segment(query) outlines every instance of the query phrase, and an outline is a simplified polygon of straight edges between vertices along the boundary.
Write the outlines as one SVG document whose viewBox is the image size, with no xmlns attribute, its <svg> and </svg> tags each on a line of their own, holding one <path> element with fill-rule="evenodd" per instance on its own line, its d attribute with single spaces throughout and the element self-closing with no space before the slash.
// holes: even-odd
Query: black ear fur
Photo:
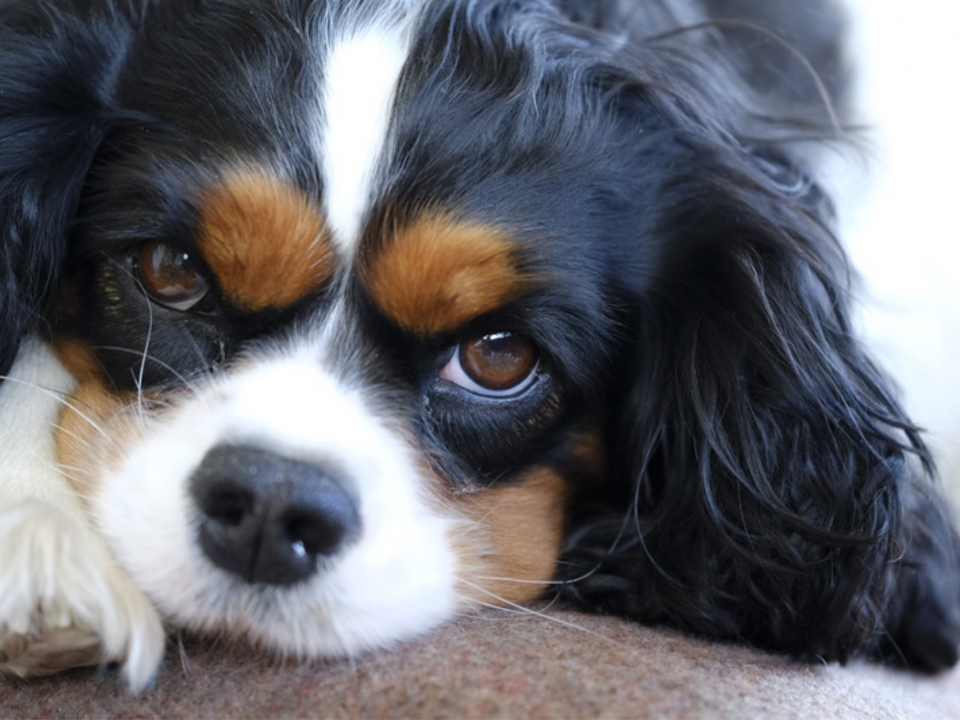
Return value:
<svg viewBox="0 0 960 720">
<path fill-rule="evenodd" d="M 638 82 L 632 92 L 657 106 L 673 142 L 661 176 L 645 168 L 647 182 L 659 182 L 658 199 L 648 210 L 658 214 L 634 245 L 636 254 L 659 253 L 656 271 L 640 280 L 622 279 L 623 323 L 633 338 L 621 350 L 622 385 L 612 395 L 619 402 L 609 431 L 618 493 L 610 512 L 597 511 L 573 528 L 563 563 L 567 597 L 587 608 L 600 608 L 717 637 L 746 641 L 801 657 L 843 661 L 859 651 L 880 654 L 921 669 L 936 670 L 956 663 L 960 632 L 960 542 L 932 485 L 933 464 L 918 432 L 899 405 L 889 383 L 863 350 L 850 321 L 852 270 L 829 228 L 831 206 L 782 132 L 784 122 L 767 123 L 777 109 L 755 105 L 756 113 L 740 113 L 722 96 L 749 97 L 736 78 L 719 68 L 699 83 L 687 67 L 674 69 L 675 86 L 654 88 Z M 645 265 L 635 258 L 620 263 L 627 268 Z M 810 124 L 797 127 L 809 138 Z"/>
<path fill-rule="evenodd" d="M 696 193 L 696 207 L 679 207 L 667 223 L 684 226 L 683 244 L 693 242 L 660 281 L 654 301 L 639 299 L 633 321 L 638 339 L 627 357 L 636 374 L 622 410 L 618 476 L 629 479 L 622 502 L 631 510 L 617 548 L 603 566 L 634 584 L 618 599 L 620 610 L 647 620 L 667 621 L 706 634 L 745 640 L 802 656 L 844 660 L 859 649 L 875 645 L 911 618 L 894 616 L 903 592 L 951 619 L 935 628 L 945 650 L 936 657 L 913 662 L 935 668 L 955 662 L 960 630 L 954 609 L 960 601 L 954 534 L 925 491 L 930 461 L 920 439 L 851 332 L 845 288 L 819 264 L 827 247 L 835 264 L 842 261 L 825 231 L 785 199 L 763 210 L 763 195 L 745 181 L 704 176 Z M 909 628 L 893 641 L 900 646 L 911 644 Z M 921 588 L 903 587 L 905 574 Z"/>
<path fill-rule="evenodd" d="M 24 335 L 40 326 L 42 306 L 51 290 L 56 287 L 65 255 L 70 222 L 74 215 L 85 176 L 107 124 L 111 105 L 111 89 L 131 28 L 130 20 L 122 16 L 119 8 L 124 4 L 78 2 L 33 0 L 16 0 L 0 5 L 0 376 L 9 370 Z"/>
</svg>

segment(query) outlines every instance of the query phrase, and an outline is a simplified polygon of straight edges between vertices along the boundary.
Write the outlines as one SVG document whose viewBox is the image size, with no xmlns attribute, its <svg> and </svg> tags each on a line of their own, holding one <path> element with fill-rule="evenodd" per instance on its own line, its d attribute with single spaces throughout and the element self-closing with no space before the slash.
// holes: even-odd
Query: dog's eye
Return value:
<svg viewBox="0 0 960 720">
<path fill-rule="evenodd" d="M 141 248 L 138 260 L 139 277 L 144 287 L 158 302 L 167 307 L 178 310 L 186 310 L 197 304 L 207 293 L 209 286 L 205 278 L 196 268 L 188 253 L 180 249 L 157 240 L 146 242 Z"/>
<path fill-rule="evenodd" d="M 490 397 L 508 397 L 520 393 L 532 383 L 539 367 L 539 353 L 533 341 L 522 335 L 506 332 L 476 336 L 460 344 L 447 364 L 440 373 L 441 377 L 474 393 Z"/>
</svg>

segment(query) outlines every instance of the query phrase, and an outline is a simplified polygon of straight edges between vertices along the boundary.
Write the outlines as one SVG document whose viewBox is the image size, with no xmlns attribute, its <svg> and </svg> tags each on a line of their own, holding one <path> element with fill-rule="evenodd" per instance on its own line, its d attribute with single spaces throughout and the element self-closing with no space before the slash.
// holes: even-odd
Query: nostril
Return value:
<svg viewBox="0 0 960 720">
<path fill-rule="evenodd" d="M 190 492 L 198 511 L 197 518 L 198 542 L 204 554 L 216 565 L 253 583 L 288 585 L 305 580 L 316 571 L 318 558 L 333 556 L 360 533 L 360 517 L 356 501 L 347 482 L 323 466 L 293 459 L 253 446 L 220 445 L 210 450 L 191 477 Z"/>
<path fill-rule="evenodd" d="M 255 498 L 253 493 L 228 481 L 224 481 L 217 485 L 209 488 L 197 500 L 198 506 L 207 517 L 229 526 L 238 526 L 254 510 Z"/>
<path fill-rule="evenodd" d="M 314 514 L 292 513 L 286 518 L 285 527 L 285 535 L 288 541 L 293 547 L 295 553 L 313 556 L 331 554 L 341 542 L 347 531 L 345 524 L 335 517 L 329 516 L 321 518 Z"/>
</svg>

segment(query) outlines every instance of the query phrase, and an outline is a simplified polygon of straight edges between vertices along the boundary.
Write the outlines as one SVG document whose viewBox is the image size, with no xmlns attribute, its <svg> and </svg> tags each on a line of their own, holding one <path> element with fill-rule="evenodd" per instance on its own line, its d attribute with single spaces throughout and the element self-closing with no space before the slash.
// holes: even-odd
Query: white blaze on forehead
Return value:
<svg viewBox="0 0 960 720">
<path fill-rule="evenodd" d="M 325 60 L 323 94 L 324 123 L 322 142 L 323 169 L 325 185 L 325 210 L 335 243 L 347 257 L 351 257 L 358 243 L 363 218 L 371 202 L 375 170 L 383 155 L 392 106 L 400 74 L 408 53 L 409 21 L 396 18 L 390 26 L 374 25 L 334 41 Z"/>
</svg>

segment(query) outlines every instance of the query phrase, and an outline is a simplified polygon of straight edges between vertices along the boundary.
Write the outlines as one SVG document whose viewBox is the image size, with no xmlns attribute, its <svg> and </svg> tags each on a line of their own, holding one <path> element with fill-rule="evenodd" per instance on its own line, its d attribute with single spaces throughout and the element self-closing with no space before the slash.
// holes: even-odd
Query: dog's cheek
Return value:
<svg viewBox="0 0 960 720">
<path fill-rule="evenodd" d="M 547 468 L 536 468 L 519 479 L 503 487 L 489 489 L 463 496 L 460 500 L 461 510 L 477 527 L 455 540 L 454 549 L 460 559 L 461 579 L 460 595 L 467 601 L 501 605 L 526 602 L 537 597 L 554 575 L 561 544 L 568 493 L 568 484 L 558 472 Z"/>
<path fill-rule="evenodd" d="M 85 497 L 89 497 L 96 489 L 105 469 L 114 467 L 122 461 L 124 448 L 129 447 L 138 435 L 136 422 L 127 417 L 126 410 L 136 403 L 136 397 L 131 393 L 118 393 L 109 389 L 100 376 L 93 355 L 82 344 L 71 341 L 56 342 L 56 352 L 61 361 L 80 383 L 74 393 L 66 399 L 55 432 L 57 459 L 70 483 Z"/>
</svg>

